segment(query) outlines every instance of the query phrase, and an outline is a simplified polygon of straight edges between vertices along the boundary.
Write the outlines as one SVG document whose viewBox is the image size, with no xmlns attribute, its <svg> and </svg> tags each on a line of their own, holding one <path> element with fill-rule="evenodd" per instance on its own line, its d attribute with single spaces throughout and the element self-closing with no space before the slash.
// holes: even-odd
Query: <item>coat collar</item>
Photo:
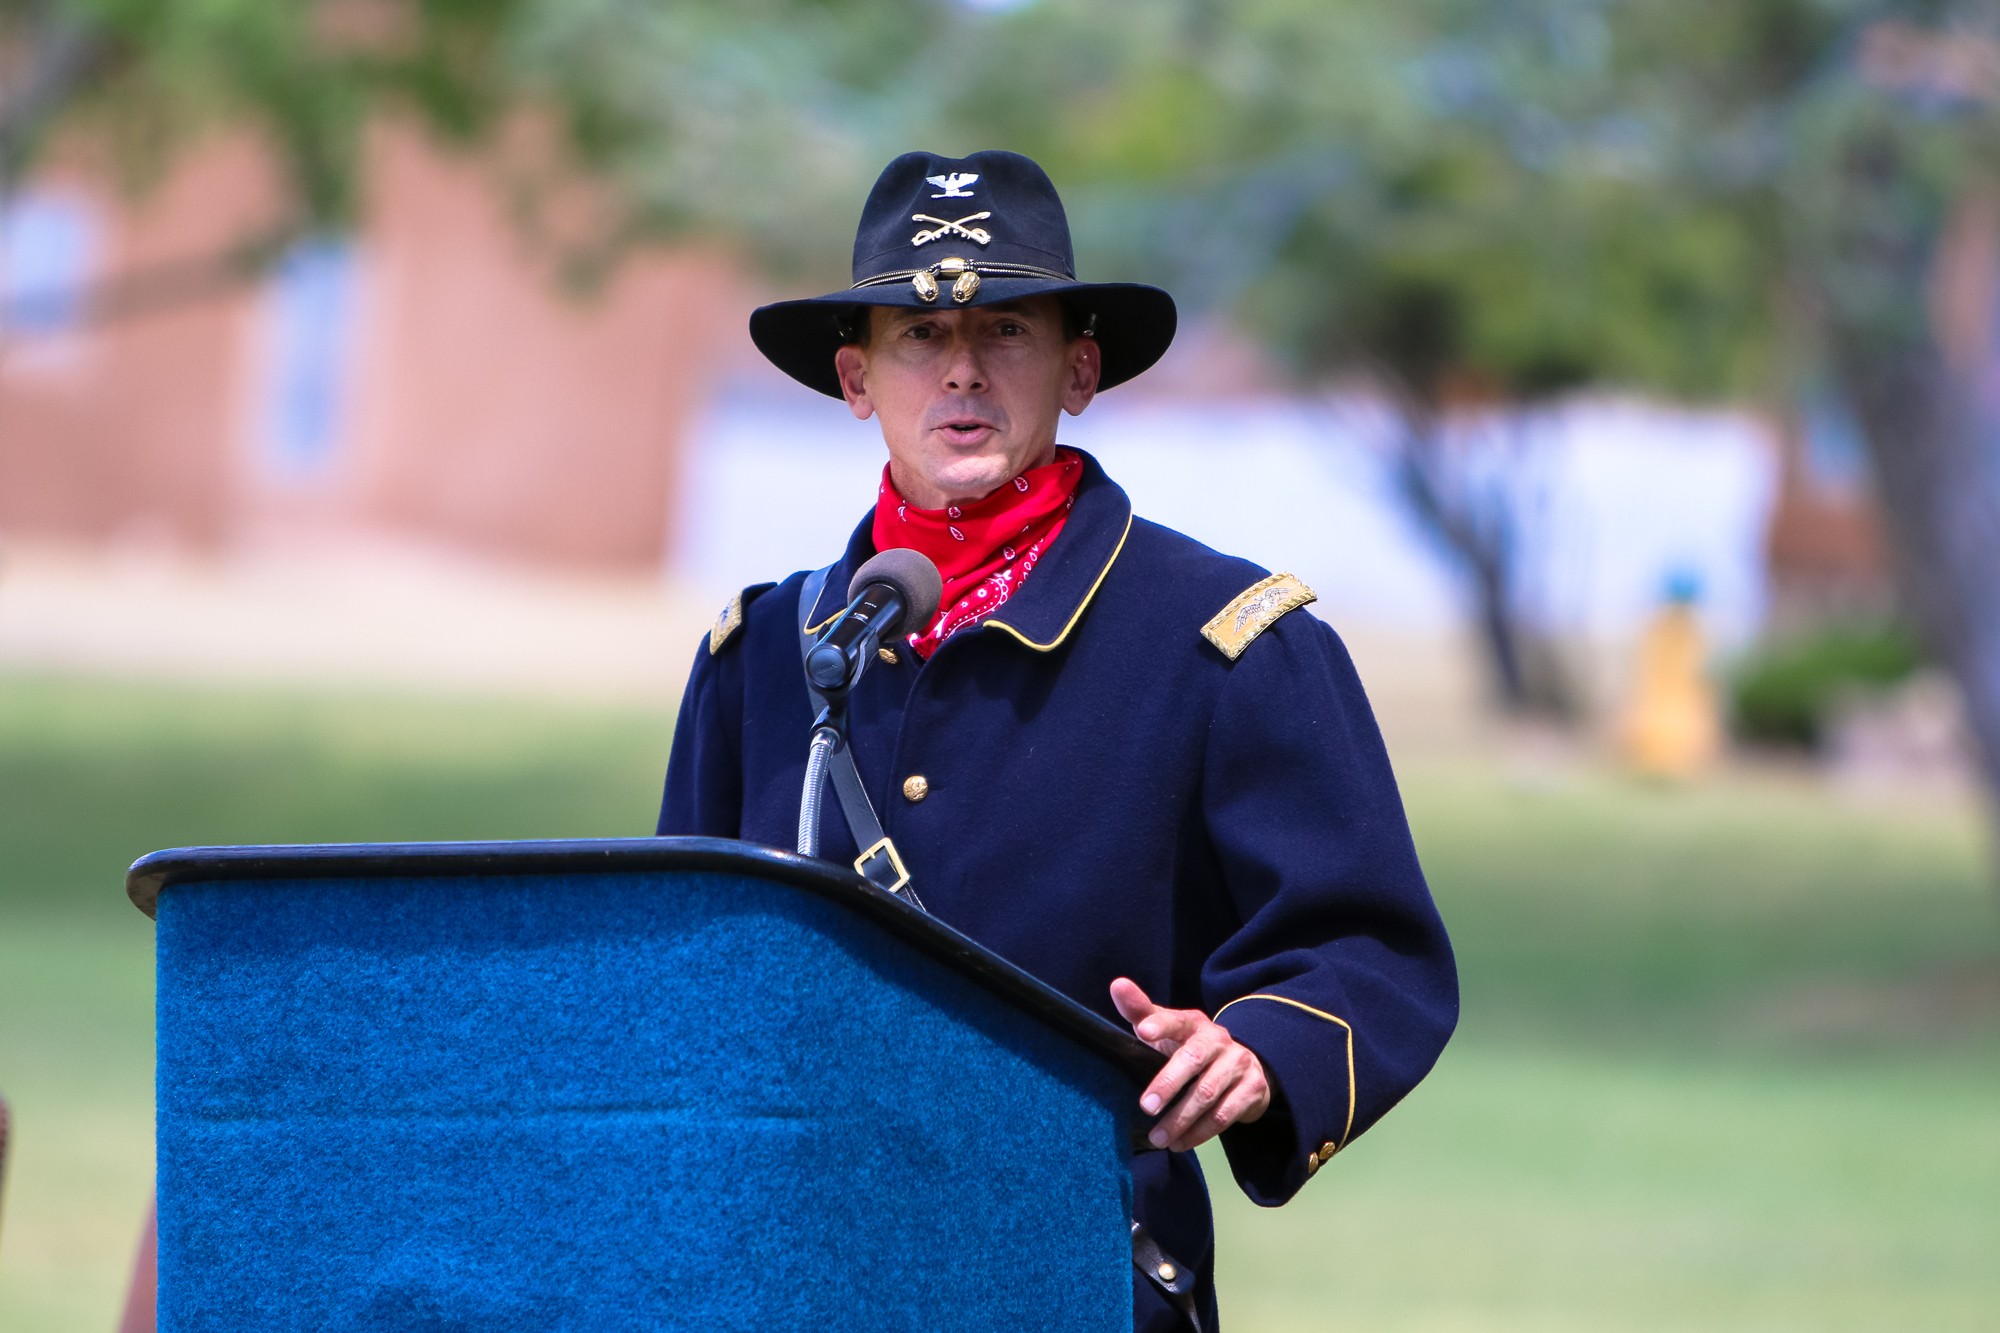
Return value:
<svg viewBox="0 0 2000 1333">
<path fill-rule="evenodd" d="M 1133 520 L 1129 497 L 1089 454 L 1077 449 L 1086 470 L 1077 490 L 1074 507 L 1046 557 L 1000 612 L 982 621 L 979 629 L 1006 634 L 1037 651 L 1051 651 L 1066 641 L 1122 550 Z M 872 533 L 872 508 L 853 531 L 845 551 L 827 578 L 808 621 L 808 632 L 817 633 L 847 605 L 847 585 L 862 564 L 875 554 Z"/>
</svg>

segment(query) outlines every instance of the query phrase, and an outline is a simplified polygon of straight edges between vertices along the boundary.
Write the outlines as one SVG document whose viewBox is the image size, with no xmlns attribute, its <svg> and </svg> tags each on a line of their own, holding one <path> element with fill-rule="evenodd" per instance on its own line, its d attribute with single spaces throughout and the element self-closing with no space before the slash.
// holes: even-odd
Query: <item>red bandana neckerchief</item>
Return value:
<svg viewBox="0 0 2000 1333">
<path fill-rule="evenodd" d="M 926 631 L 908 637 L 917 654 L 927 659 L 952 633 L 975 624 L 1004 604 L 1023 584 L 1063 526 L 1083 474 L 1080 455 L 1060 447 L 1051 463 L 1030 469 L 971 505 L 923 510 L 904 501 L 885 466 L 872 526 L 875 549 L 911 548 L 933 560 L 944 578 L 939 614 Z"/>
</svg>

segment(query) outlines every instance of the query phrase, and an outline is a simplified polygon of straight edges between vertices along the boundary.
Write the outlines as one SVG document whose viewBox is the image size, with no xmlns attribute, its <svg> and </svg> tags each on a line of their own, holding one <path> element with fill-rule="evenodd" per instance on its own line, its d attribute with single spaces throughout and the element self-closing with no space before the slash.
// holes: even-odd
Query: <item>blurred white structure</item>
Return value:
<svg viewBox="0 0 2000 1333">
<path fill-rule="evenodd" d="M 1585 400 L 1501 423 L 1467 424 L 1467 450 L 1506 490 L 1519 521 L 1522 604 L 1552 630 L 1602 642 L 1623 641 L 1659 603 L 1670 578 L 1694 580 L 1712 636 L 1725 646 L 1743 643 L 1760 625 L 1766 602 L 1765 536 L 1777 484 L 1777 448 L 1756 420 L 1741 414 L 1685 411 L 1620 400 Z M 1452 558 L 1415 521 L 1398 495 L 1380 415 L 1360 401 L 1279 398 L 1193 399 L 1111 394 L 1063 425 L 1062 440 L 1094 453 L 1130 494 L 1138 512 L 1220 549 L 1300 576 L 1320 593 L 1319 613 L 1339 627 L 1448 634 L 1464 622 L 1464 587 Z M 691 433 L 672 570 L 719 600 L 737 587 L 828 562 L 866 511 L 885 455 L 874 422 L 855 422 L 842 404 L 763 375 L 732 380 Z"/>
</svg>

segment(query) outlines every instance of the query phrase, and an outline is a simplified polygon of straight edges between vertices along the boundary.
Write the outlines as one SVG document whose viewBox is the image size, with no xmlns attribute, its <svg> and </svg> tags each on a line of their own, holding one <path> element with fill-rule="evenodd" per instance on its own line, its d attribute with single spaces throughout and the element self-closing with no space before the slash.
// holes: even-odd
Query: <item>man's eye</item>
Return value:
<svg viewBox="0 0 2000 1333">
<path fill-rule="evenodd" d="M 998 330 L 1002 336 L 1018 336 L 1027 332 L 1025 326 L 1010 321 L 1000 325 Z"/>
<path fill-rule="evenodd" d="M 928 325 L 915 325 L 906 330 L 906 336 L 913 339 L 922 340 L 930 339 L 934 330 Z"/>
</svg>

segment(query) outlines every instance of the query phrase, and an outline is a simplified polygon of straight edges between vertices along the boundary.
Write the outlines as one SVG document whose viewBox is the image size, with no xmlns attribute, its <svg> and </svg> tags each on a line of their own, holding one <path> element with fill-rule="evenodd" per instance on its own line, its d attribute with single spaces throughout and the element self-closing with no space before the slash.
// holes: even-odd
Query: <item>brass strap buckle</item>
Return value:
<svg viewBox="0 0 2000 1333">
<path fill-rule="evenodd" d="M 896 877 L 894 883 L 887 885 L 877 885 L 892 893 L 900 892 L 909 882 L 911 877 L 891 839 L 886 835 L 855 859 L 854 868 L 872 883 L 877 883 L 867 867 L 878 855 L 885 856 Z"/>
</svg>

